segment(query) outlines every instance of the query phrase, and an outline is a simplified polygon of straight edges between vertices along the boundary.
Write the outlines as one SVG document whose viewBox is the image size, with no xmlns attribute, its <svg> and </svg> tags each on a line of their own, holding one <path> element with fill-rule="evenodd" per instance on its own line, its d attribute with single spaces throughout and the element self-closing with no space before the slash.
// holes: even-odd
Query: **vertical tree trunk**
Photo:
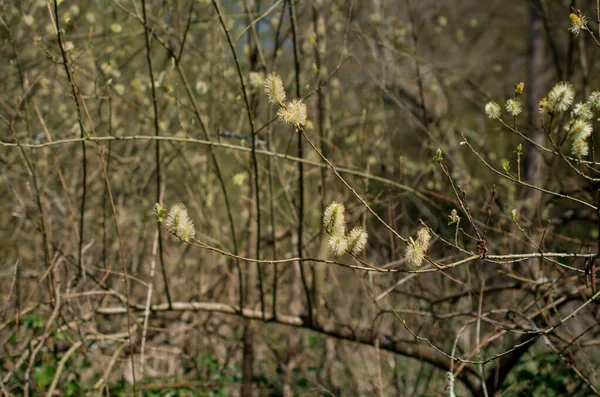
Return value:
<svg viewBox="0 0 600 397">
<path fill-rule="evenodd" d="M 242 373 L 242 388 L 241 393 L 242 397 L 251 397 L 253 394 L 253 384 L 254 362 L 254 327 L 252 321 L 247 321 L 244 331 L 243 342 L 243 350 Z"/>
<path fill-rule="evenodd" d="M 544 93 L 544 30 L 541 0 L 531 0 L 530 7 L 530 20 L 528 66 L 528 77 L 525 88 L 526 92 L 528 115 L 527 133 L 531 139 L 541 145 L 545 144 L 545 135 L 541 125 L 541 119 L 539 111 L 539 103 Z M 517 349 L 497 360 L 495 369 L 488 371 L 488 377 L 485 381 L 487 396 L 494 396 L 500 388 L 510 372 L 536 340 L 526 335 L 509 345 L 520 345 Z M 526 147 L 524 162 L 524 175 L 527 182 L 536 186 L 541 186 L 543 177 L 543 158 L 541 150 L 529 143 Z M 539 206 L 541 196 L 539 191 L 527 188 L 523 192 L 524 203 L 520 218 L 533 220 Z M 539 261 L 533 260 L 525 265 L 534 276 L 538 273 Z M 482 387 L 474 397 L 484 397 L 485 393 Z M 539 241 L 539 233 L 531 233 L 533 241 Z"/>
<path fill-rule="evenodd" d="M 535 142 L 541 145 L 545 144 L 545 135 L 541 127 L 541 120 L 538 108 L 543 93 L 544 39 L 544 31 L 541 4 L 540 0 L 531 0 L 530 11 L 530 21 L 529 42 L 528 77 L 526 88 L 526 93 L 528 113 L 528 123 L 529 137 Z M 539 187 L 542 181 L 543 159 L 541 151 L 533 145 L 529 144 L 526 148 L 524 163 L 524 172 L 527 182 Z M 540 192 L 532 189 L 524 189 L 525 204 L 523 209 L 524 215 L 529 218 L 533 217 L 539 204 Z"/>
<path fill-rule="evenodd" d="M 326 45 L 326 22 L 321 10 L 324 5 L 324 0 L 315 0 L 313 3 L 313 23 L 315 28 L 316 38 L 316 44 L 314 52 L 316 65 L 318 70 L 318 78 L 319 86 L 327 77 L 328 71 L 324 61 L 326 57 L 327 46 Z M 317 120 L 321 153 L 327 158 L 327 147 L 326 142 L 331 129 L 330 112 L 331 108 L 330 100 L 325 88 L 318 90 L 317 95 L 318 116 Z M 324 263 L 315 263 L 312 268 L 313 272 L 312 287 L 313 313 L 313 318 L 317 318 L 322 297 L 321 297 L 326 271 L 326 267 Z M 321 167 L 321 214 L 323 213 L 328 202 L 327 193 L 327 175 L 328 171 L 326 167 Z M 328 236 L 323 232 L 320 253 L 321 257 L 325 257 L 327 250 L 327 244 Z"/>
<path fill-rule="evenodd" d="M 241 397 L 253 397 L 254 358 L 255 356 L 254 341 L 254 323 L 248 319 L 245 324 L 243 339 L 242 374 Z M 253 223 L 258 219 L 259 215 L 255 200 L 258 200 L 258 194 L 261 193 L 255 190 L 254 179 L 260 176 L 253 173 L 249 179 L 250 205 L 250 215 L 248 224 L 250 232 L 248 242 L 248 251 L 254 258 L 259 258 L 260 254 L 259 250 L 260 238 L 260 234 L 259 225 L 253 226 Z M 252 308 L 257 300 L 256 294 L 257 274 L 261 270 L 257 268 L 261 264 L 249 264 L 245 266 L 245 291 L 244 301 L 247 307 Z M 254 28 L 248 33 L 249 59 L 250 71 L 257 71 L 259 54 L 258 47 L 259 43 L 255 42 L 254 38 L 258 39 Z M 252 0 L 243 0 L 247 15 L 247 20 L 249 25 L 253 23 L 255 10 L 259 10 L 260 6 L 259 2 Z M 254 113 L 256 102 L 256 95 L 251 95 L 250 103 L 252 107 L 252 112 Z"/>
</svg>

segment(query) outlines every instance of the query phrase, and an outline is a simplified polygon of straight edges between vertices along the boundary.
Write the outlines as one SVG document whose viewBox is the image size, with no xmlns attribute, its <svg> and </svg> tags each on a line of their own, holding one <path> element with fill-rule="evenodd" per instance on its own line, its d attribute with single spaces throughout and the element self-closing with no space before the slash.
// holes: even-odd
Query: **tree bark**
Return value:
<svg viewBox="0 0 600 397">
<path fill-rule="evenodd" d="M 544 31 L 541 0 L 531 0 L 530 9 L 528 76 L 526 91 L 528 115 L 528 123 L 529 137 L 535 142 L 541 145 L 545 144 L 545 135 L 542 129 L 541 120 L 538 108 L 543 93 L 544 49 Z M 540 186 L 542 181 L 543 159 L 541 151 L 533 145 L 529 144 L 526 148 L 524 163 L 524 171 L 527 182 L 536 186 Z M 533 217 L 539 204 L 540 192 L 533 189 L 524 189 L 524 216 Z"/>
</svg>

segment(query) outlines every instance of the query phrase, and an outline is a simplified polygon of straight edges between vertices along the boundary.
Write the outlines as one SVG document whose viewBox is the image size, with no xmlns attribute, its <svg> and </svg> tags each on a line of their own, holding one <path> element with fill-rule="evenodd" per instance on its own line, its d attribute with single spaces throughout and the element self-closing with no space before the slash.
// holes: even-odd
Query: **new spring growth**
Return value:
<svg viewBox="0 0 600 397">
<path fill-rule="evenodd" d="M 367 242 L 368 236 L 367 232 L 361 227 L 357 227 L 352 229 L 347 237 L 348 245 L 348 251 L 354 254 L 360 253 L 365 247 Z"/>
<path fill-rule="evenodd" d="M 506 111 L 513 116 L 517 116 L 522 112 L 523 108 L 523 102 L 519 99 L 515 98 L 511 98 L 506 101 L 505 108 L 506 106 Z"/>
<path fill-rule="evenodd" d="M 193 222 L 189 216 L 188 211 L 184 204 L 179 203 L 172 206 L 168 214 L 165 224 L 168 231 L 187 243 L 188 242 L 195 238 L 195 231 Z"/>
<path fill-rule="evenodd" d="M 336 256 L 342 256 L 348 249 L 348 241 L 345 235 L 345 208 L 343 204 L 335 201 L 332 201 L 328 207 L 324 210 L 323 223 L 326 231 L 330 236 L 328 242 L 329 249 Z"/>
<path fill-rule="evenodd" d="M 551 89 L 547 96 L 540 101 L 539 106 L 540 112 L 543 114 L 554 114 L 554 113 L 567 111 L 573 103 L 575 94 L 572 84 L 565 82 L 559 82 Z"/>
<path fill-rule="evenodd" d="M 594 130 L 590 121 L 594 116 L 589 104 L 587 103 L 579 103 L 573 108 L 572 117 L 577 117 L 577 119 L 572 119 L 569 123 L 565 125 L 565 128 L 569 138 L 573 139 L 571 150 L 571 153 L 575 156 L 580 157 L 584 157 L 588 155 L 589 147 L 587 140 L 591 135 Z"/>
<path fill-rule="evenodd" d="M 594 116 L 590 104 L 588 103 L 579 102 L 574 106 L 573 111 L 573 116 L 580 119 L 585 120 L 591 120 Z"/>
<path fill-rule="evenodd" d="M 578 9 L 576 12 L 569 15 L 569 20 L 570 24 L 569 29 L 576 37 L 583 30 L 587 30 L 587 19 Z"/>
<path fill-rule="evenodd" d="M 295 126 L 300 127 L 306 125 L 307 119 L 307 111 L 306 104 L 303 103 L 302 99 L 294 99 L 287 104 L 282 105 L 278 111 L 278 116 L 279 120 L 285 123 L 293 123 Z"/>
<path fill-rule="evenodd" d="M 574 140 L 585 140 L 592 135 L 593 128 L 590 122 L 586 120 L 582 119 L 572 119 L 565 127 L 568 136 Z"/>
<path fill-rule="evenodd" d="M 336 256 L 341 256 L 348 251 L 348 241 L 344 235 L 335 235 L 329 237 L 328 244 L 330 249 L 332 253 Z"/>
<path fill-rule="evenodd" d="M 162 223 L 163 221 L 164 215 L 166 212 L 166 211 L 159 203 L 155 203 L 154 210 L 157 220 L 158 223 Z"/>
<path fill-rule="evenodd" d="M 587 102 L 591 108 L 596 109 L 596 110 L 600 109 L 600 91 L 595 91 L 590 94 L 590 95 Z"/>
<path fill-rule="evenodd" d="M 431 236 L 428 229 L 425 227 L 423 227 L 418 230 L 417 235 L 417 239 L 415 240 L 411 237 L 409 237 L 409 241 L 405 252 L 405 256 L 409 263 L 414 267 L 420 267 L 425 256 L 426 251 L 429 247 Z"/>
<path fill-rule="evenodd" d="M 591 120 L 594 118 L 594 111 L 600 110 L 600 91 L 595 91 L 591 93 L 586 102 L 580 102 L 574 105 L 570 114 L 571 117 L 564 127 L 567 138 L 572 139 L 571 153 L 578 157 L 584 157 L 588 155 L 589 149 L 588 138 L 592 135 L 593 129 Z M 539 105 L 540 113 L 545 114 L 554 115 L 554 114 L 567 111 L 573 104 L 575 93 L 572 85 L 567 82 L 558 82 L 550 91 L 547 96 L 540 101 Z M 570 16 L 572 26 L 571 29 L 574 33 L 578 33 L 582 29 L 587 29 L 586 25 L 587 19 L 578 11 Z"/>
<path fill-rule="evenodd" d="M 265 91 L 270 104 L 278 104 L 279 108 L 277 114 L 280 121 L 287 123 L 293 123 L 297 128 L 301 128 L 307 124 L 307 108 L 302 99 L 294 99 L 286 103 L 286 94 L 281 77 L 277 73 L 273 72 L 266 77 L 264 85 Z"/>
<path fill-rule="evenodd" d="M 355 227 L 347 236 L 345 232 L 345 208 L 343 204 L 334 201 L 324 210 L 323 223 L 326 231 L 329 235 L 328 245 L 332 253 L 336 256 L 340 256 L 346 253 L 359 254 L 365 248 L 368 238 L 367 232 L 361 227 Z"/>
<path fill-rule="evenodd" d="M 268 98 L 270 104 L 278 104 L 283 107 L 286 99 L 286 94 L 282 79 L 278 74 L 273 72 L 269 74 L 265 80 L 264 84 L 265 92 Z"/>
<path fill-rule="evenodd" d="M 450 220 L 448 223 L 448 225 L 457 224 L 460 222 L 461 218 L 458 214 L 456 209 L 452 209 L 451 213 L 448 216 Z"/>
<path fill-rule="evenodd" d="M 524 82 L 521 82 L 515 85 L 515 97 L 516 97 L 520 96 L 523 92 L 524 90 Z"/>
<path fill-rule="evenodd" d="M 332 201 L 329 205 L 325 210 L 324 214 L 323 219 L 324 226 L 327 233 L 332 236 L 341 235 L 345 235 L 345 222 L 344 218 L 345 208 L 343 204 L 338 202 Z"/>
<path fill-rule="evenodd" d="M 589 151 L 589 146 L 587 142 L 583 140 L 576 140 L 572 142 L 571 153 L 575 156 L 580 157 L 584 157 L 588 155 Z"/>
<path fill-rule="evenodd" d="M 499 119 L 501 115 L 501 108 L 499 104 L 493 101 L 489 102 L 485 105 L 485 112 L 487 116 L 491 119 Z"/>
<path fill-rule="evenodd" d="M 594 117 L 594 111 L 600 109 L 600 92 L 596 91 L 591 93 L 586 102 L 579 102 L 574 106 L 570 115 L 571 119 L 565 125 L 566 136 L 572 140 L 571 153 L 575 156 L 580 157 L 584 157 L 588 155 L 589 149 L 588 138 L 592 135 L 593 131 L 592 121 Z"/>
<path fill-rule="evenodd" d="M 521 83 L 516 84 L 514 90 L 515 94 L 514 98 L 507 99 L 504 106 L 506 110 L 509 114 L 513 116 L 517 116 L 522 113 L 523 109 L 523 102 L 518 97 L 523 94 L 524 88 L 524 82 L 519 82 Z M 486 104 L 484 109 L 487 117 L 491 119 L 500 119 L 502 110 L 501 106 L 495 101 L 491 101 Z"/>
</svg>

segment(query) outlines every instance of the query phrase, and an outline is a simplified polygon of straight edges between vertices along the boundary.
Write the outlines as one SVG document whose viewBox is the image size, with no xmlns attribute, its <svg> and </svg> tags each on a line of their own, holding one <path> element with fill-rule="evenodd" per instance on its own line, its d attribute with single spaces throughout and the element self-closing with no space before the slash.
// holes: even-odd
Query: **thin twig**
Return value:
<svg viewBox="0 0 600 397">
<path fill-rule="evenodd" d="M 155 136 L 160 136 L 159 122 L 158 103 L 156 91 L 156 86 L 152 63 L 150 36 L 148 22 L 148 18 L 146 12 L 146 1 L 142 0 L 142 11 L 144 23 L 144 31 L 146 51 L 146 57 L 151 86 L 151 92 L 153 115 L 153 124 Z M 160 140 L 156 140 L 155 145 L 156 177 L 156 203 L 162 203 L 161 190 L 161 170 L 160 147 Z M 158 234 L 159 256 L 167 301 L 171 301 L 170 289 L 166 273 L 163 251 L 162 238 L 160 225 L 157 225 Z"/>
<path fill-rule="evenodd" d="M 83 341 L 78 341 L 70 347 L 64 355 L 59 362 L 54 376 L 51 384 L 46 394 L 47 397 L 52 397 L 57 386 L 67 361 L 73 353 L 83 345 Z"/>
</svg>

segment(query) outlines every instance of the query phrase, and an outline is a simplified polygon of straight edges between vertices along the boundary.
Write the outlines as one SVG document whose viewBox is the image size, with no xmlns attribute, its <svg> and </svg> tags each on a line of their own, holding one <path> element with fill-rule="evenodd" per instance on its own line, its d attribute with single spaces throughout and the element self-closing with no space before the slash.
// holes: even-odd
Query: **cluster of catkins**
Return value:
<svg viewBox="0 0 600 397">
<path fill-rule="evenodd" d="M 587 156 L 589 151 L 588 139 L 591 135 L 593 131 L 592 120 L 594 116 L 594 111 L 600 110 L 600 92 L 596 91 L 591 93 L 585 102 L 579 102 L 573 106 L 575 95 L 575 91 L 571 83 L 565 82 L 558 82 L 539 103 L 539 109 L 541 114 L 551 116 L 571 110 L 570 115 L 570 119 L 564 126 L 566 137 L 571 140 L 571 153 L 576 156 L 581 157 Z M 523 108 L 522 103 L 518 98 L 519 90 L 522 92 L 522 82 L 515 90 L 516 94 L 515 98 L 507 99 L 505 107 L 507 112 L 514 117 L 520 114 Z M 501 119 L 501 108 L 499 104 L 492 101 L 485 104 L 485 111 L 487 116 L 492 119 Z"/>
<path fill-rule="evenodd" d="M 340 256 L 346 253 L 358 254 L 363 250 L 367 243 L 368 235 L 366 231 L 361 227 L 356 227 L 349 232 L 346 236 L 345 229 L 345 208 L 343 204 L 333 201 L 325 210 L 323 218 L 324 227 L 329 236 L 328 246 L 334 255 Z"/>
<path fill-rule="evenodd" d="M 279 104 L 278 116 L 279 120 L 286 123 L 293 123 L 297 128 L 301 128 L 306 125 L 307 119 L 307 108 L 302 99 L 294 99 L 289 102 L 286 102 L 286 92 L 281 78 L 278 74 L 273 72 L 266 77 L 264 84 L 265 92 L 269 100 L 270 104 Z"/>
<path fill-rule="evenodd" d="M 594 116 L 593 110 L 600 110 L 600 92 L 596 91 L 591 93 L 586 101 L 575 104 L 572 109 L 570 121 L 566 123 L 564 128 L 567 135 L 572 141 L 571 153 L 576 156 L 583 157 L 588 155 L 589 148 L 587 140 L 591 135 L 593 131 L 592 120 Z M 540 113 L 545 114 L 554 115 L 554 114 L 566 111 L 571 108 L 575 95 L 574 89 L 570 83 L 560 82 L 554 86 L 545 98 L 540 101 Z"/>
<path fill-rule="evenodd" d="M 417 239 L 415 240 L 410 236 L 409 239 L 408 244 L 406 248 L 405 253 L 406 258 L 411 265 L 415 267 L 419 267 L 421 266 L 427 250 L 430 244 L 431 238 L 429 231 L 426 227 L 421 227 L 417 233 Z"/>
</svg>

